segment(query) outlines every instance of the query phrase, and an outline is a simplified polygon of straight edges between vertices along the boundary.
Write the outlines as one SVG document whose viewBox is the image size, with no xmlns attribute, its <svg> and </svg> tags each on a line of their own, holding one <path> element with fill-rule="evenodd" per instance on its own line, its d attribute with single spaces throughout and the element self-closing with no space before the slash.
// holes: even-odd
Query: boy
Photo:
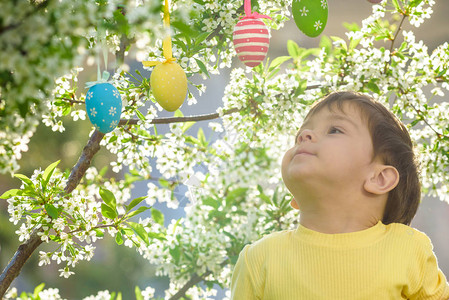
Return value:
<svg viewBox="0 0 449 300">
<path fill-rule="evenodd" d="M 292 300 L 339 299 L 343 300 L 360 299 L 432 299 L 449 300 L 449 286 L 444 275 L 438 268 L 430 240 L 426 235 L 408 226 L 415 214 L 420 201 L 420 186 L 417 166 L 410 137 L 405 126 L 382 105 L 365 95 L 349 92 L 336 92 L 319 101 L 309 112 L 296 138 L 294 147 L 286 152 L 282 164 L 282 177 L 286 186 L 293 195 L 292 206 L 300 211 L 300 226 L 295 230 L 288 230 L 271 234 L 242 250 L 234 271 L 231 286 L 232 300 L 257 299 Z"/>
</svg>

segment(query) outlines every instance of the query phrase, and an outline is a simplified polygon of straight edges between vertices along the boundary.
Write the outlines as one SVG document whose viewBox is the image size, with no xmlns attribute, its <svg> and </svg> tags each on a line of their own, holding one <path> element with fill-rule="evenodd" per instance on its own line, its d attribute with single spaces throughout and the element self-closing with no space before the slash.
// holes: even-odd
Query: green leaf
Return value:
<svg viewBox="0 0 449 300">
<path fill-rule="evenodd" d="M 140 288 L 137 286 L 135 286 L 135 290 L 136 300 L 143 300 L 143 298 Z"/>
<path fill-rule="evenodd" d="M 108 143 L 112 143 L 116 141 L 118 138 L 116 135 L 115 135 L 111 136 L 111 137 L 108 141 Z"/>
<path fill-rule="evenodd" d="M 13 176 L 19 179 L 27 185 L 33 187 L 34 187 L 34 185 L 32 181 L 26 176 L 22 174 L 16 174 Z"/>
<path fill-rule="evenodd" d="M 15 196 L 20 196 L 22 193 L 23 192 L 19 189 L 11 189 L 3 193 L 0 197 L 0 199 L 7 199 L 11 198 Z"/>
<path fill-rule="evenodd" d="M 276 188 L 273 194 L 272 199 L 272 203 L 274 206 L 278 207 L 278 196 L 279 190 L 280 189 Z"/>
<path fill-rule="evenodd" d="M 158 181 L 161 186 L 167 188 L 168 188 L 170 184 L 169 181 L 163 178 L 160 178 Z"/>
<path fill-rule="evenodd" d="M 360 29 L 359 25 L 355 22 L 352 23 L 344 22 L 343 25 L 347 30 L 352 31 L 360 31 Z"/>
<path fill-rule="evenodd" d="M 279 67 L 280 67 L 281 64 L 292 58 L 291 56 L 281 56 L 276 58 L 275 58 L 271 63 L 268 69 L 268 72 L 270 72 Z"/>
<path fill-rule="evenodd" d="M 424 0 L 410 0 L 409 2 L 409 6 L 411 7 L 415 7 L 419 5 Z"/>
<path fill-rule="evenodd" d="M 119 230 L 119 232 L 117 232 L 115 239 L 115 240 L 118 245 L 122 245 L 124 241 L 123 240 L 122 234 Z"/>
<path fill-rule="evenodd" d="M 210 76 L 207 70 L 207 68 L 204 63 L 200 60 L 195 58 L 196 62 L 197 62 L 198 66 L 203 73 L 209 78 L 210 78 Z"/>
<path fill-rule="evenodd" d="M 392 0 L 394 6 L 397 11 L 398 11 L 402 10 L 400 8 L 400 4 L 399 6 L 398 0 Z"/>
<path fill-rule="evenodd" d="M 353 39 L 350 41 L 349 48 L 350 49 L 355 49 L 359 44 L 361 40 L 359 39 Z"/>
<path fill-rule="evenodd" d="M 184 115 L 180 109 L 177 109 L 174 113 L 174 117 L 184 117 Z"/>
<path fill-rule="evenodd" d="M 147 121 L 145 119 L 145 117 L 140 111 L 136 109 L 136 114 L 139 119 L 143 121 Z"/>
<path fill-rule="evenodd" d="M 102 187 L 100 187 L 99 193 L 104 202 L 114 210 L 116 209 L 117 202 L 115 197 L 113 193 L 110 191 Z"/>
<path fill-rule="evenodd" d="M 122 294 L 120 291 L 117 295 L 116 300 L 122 300 Z"/>
<path fill-rule="evenodd" d="M 184 133 L 193 126 L 196 122 L 194 121 L 188 121 L 190 122 L 186 122 L 183 124 L 182 131 Z"/>
<path fill-rule="evenodd" d="M 115 209 L 111 208 L 111 207 L 104 203 L 102 203 L 101 206 L 101 210 L 102 214 L 105 218 L 114 219 L 117 217 L 117 213 Z"/>
<path fill-rule="evenodd" d="M 45 285 L 45 283 L 43 283 L 39 284 L 39 285 L 35 287 L 33 294 L 34 297 L 37 297 L 40 292 L 44 289 Z"/>
<path fill-rule="evenodd" d="M 145 229 L 141 224 L 133 222 L 127 222 L 127 223 L 133 231 L 140 239 L 146 243 L 146 245 L 149 245 L 149 241 L 148 234 Z"/>
<path fill-rule="evenodd" d="M 215 209 L 216 209 L 220 206 L 219 205 L 218 201 L 214 199 L 211 197 L 207 197 L 202 200 L 203 204 L 214 208 Z"/>
<path fill-rule="evenodd" d="M 104 236 L 104 232 L 97 228 L 95 228 L 94 231 L 96 232 L 96 236 L 100 238 L 103 238 Z"/>
<path fill-rule="evenodd" d="M 153 239 L 157 239 L 162 241 L 166 240 L 165 235 L 164 233 L 148 232 L 148 234 L 149 238 Z"/>
<path fill-rule="evenodd" d="M 142 176 L 138 175 L 138 176 L 127 174 L 129 173 L 125 173 L 125 180 L 126 184 L 130 184 L 137 181 L 142 180 L 143 180 Z"/>
<path fill-rule="evenodd" d="M 375 93 L 380 94 L 380 89 L 376 83 L 372 80 L 370 80 L 366 85 L 368 89 L 369 89 Z"/>
<path fill-rule="evenodd" d="M 43 174 L 43 179 L 47 181 L 47 183 L 49 179 L 57 166 L 60 162 L 60 160 L 57 161 L 49 165 L 45 170 Z"/>
<path fill-rule="evenodd" d="M 57 208 L 51 204 L 45 204 L 44 207 L 48 215 L 53 219 L 57 219 L 59 215 L 59 212 Z"/>
<path fill-rule="evenodd" d="M 131 212 L 127 214 L 127 218 L 130 218 L 143 212 L 149 209 L 150 209 L 150 207 L 142 206 L 140 207 L 134 211 Z"/>
<path fill-rule="evenodd" d="M 246 195 L 248 188 L 240 187 L 241 188 L 237 188 L 231 191 L 227 194 L 226 199 L 232 199 L 241 197 Z"/>
<path fill-rule="evenodd" d="M 104 176 L 106 173 L 108 169 L 108 166 L 106 166 L 102 168 L 99 172 L 99 176 L 104 177 Z"/>
<path fill-rule="evenodd" d="M 200 34 L 199 33 L 198 37 L 195 38 L 195 45 L 199 45 L 212 33 L 210 32 L 204 32 Z"/>
<path fill-rule="evenodd" d="M 188 38 L 197 36 L 198 33 L 190 26 L 187 24 L 181 21 L 172 21 L 171 20 L 170 25 L 179 30 L 182 34 L 184 36 Z M 188 40 L 186 41 L 190 43 L 190 41 Z"/>
<path fill-rule="evenodd" d="M 121 231 L 123 235 L 126 235 L 130 237 L 131 236 L 133 236 L 134 232 L 132 229 L 128 228 L 121 228 Z"/>
<path fill-rule="evenodd" d="M 66 116 L 70 114 L 71 110 L 71 106 L 69 105 L 68 105 L 64 107 L 62 113 L 63 116 Z"/>
<path fill-rule="evenodd" d="M 53 173 L 57 166 L 60 162 L 60 160 L 57 161 L 49 165 L 45 170 L 43 174 L 43 189 L 45 190 L 48 183 Z"/>
<path fill-rule="evenodd" d="M 130 204 L 126 207 L 128 211 L 130 210 L 139 204 L 145 199 L 148 197 L 146 196 L 141 196 L 143 197 L 139 197 L 132 200 Z"/>
<path fill-rule="evenodd" d="M 301 52 L 301 48 L 299 47 L 297 43 L 292 40 L 288 40 L 287 43 L 287 49 L 290 56 L 294 59 L 298 58 Z"/>
<path fill-rule="evenodd" d="M 410 127 L 414 127 L 415 125 L 421 121 L 421 119 L 416 119 L 411 122 Z"/>
<path fill-rule="evenodd" d="M 188 50 L 186 45 L 183 41 L 178 38 L 174 38 L 173 40 L 173 44 L 177 45 L 178 46 L 185 52 L 189 51 Z"/>
<path fill-rule="evenodd" d="M 163 213 L 158 210 L 154 208 L 151 208 L 151 216 L 155 222 L 161 225 L 162 227 L 164 224 L 164 217 Z"/>
<path fill-rule="evenodd" d="M 179 246 L 175 246 L 174 248 L 170 248 L 169 251 L 170 254 L 173 258 L 176 264 L 177 262 L 178 264 L 181 254 L 181 250 L 180 252 Z"/>
<path fill-rule="evenodd" d="M 207 144 L 206 138 L 204 134 L 204 132 L 202 128 L 200 127 L 198 130 L 198 135 L 197 135 L 199 142 L 200 140 L 201 145 L 206 146 L 207 146 L 208 142 Z"/>
<path fill-rule="evenodd" d="M 264 194 L 260 194 L 260 197 L 265 203 L 270 204 L 271 204 L 271 200 L 268 196 Z"/>
<path fill-rule="evenodd" d="M 329 54 L 331 52 L 332 48 L 332 42 L 330 38 L 324 35 L 321 38 L 319 45 L 319 47 L 320 49 L 325 48 L 326 53 Z"/>
</svg>

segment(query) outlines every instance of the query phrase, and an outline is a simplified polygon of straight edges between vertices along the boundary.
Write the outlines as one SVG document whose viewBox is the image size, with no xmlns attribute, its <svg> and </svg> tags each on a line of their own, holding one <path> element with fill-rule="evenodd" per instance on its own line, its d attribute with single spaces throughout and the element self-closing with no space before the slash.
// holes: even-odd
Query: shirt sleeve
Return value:
<svg viewBox="0 0 449 300">
<path fill-rule="evenodd" d="M 424 300 L 424 299 L 433 300 L 449 300 L 449 284 L 445 276 L 442 272 L 438 267 L 437 261 L 436 257 L 433 252 L 433 247 L 431 243 L 429 238 L 423 234 L 423 240 L 424 244 L 423 251 L 423 259 L 420 265 L 420 281 L 419 279 L 420 284 L 415 292 L 409 299 Z"/>
<path fill-rule="evenodd" d="M 258 281 L 254 276 L 252 268 L 256 267 L 251 263 L 251 259 L 248 254 L 251 246 L 247 245 L 240 253 L 240 254 L 233 272 L 231 283 L 231 300 L 251 300 L 262 299 L 263 295 L 263 292 Z"/>
</svg>

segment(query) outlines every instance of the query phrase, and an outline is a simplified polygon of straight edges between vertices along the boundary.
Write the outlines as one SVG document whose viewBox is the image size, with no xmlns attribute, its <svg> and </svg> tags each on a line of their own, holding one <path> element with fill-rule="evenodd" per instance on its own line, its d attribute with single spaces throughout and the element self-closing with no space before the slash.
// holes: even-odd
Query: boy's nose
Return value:
<svg viewBox="0 0 449 300">
<path fill-rule="evenodd" d="M 309 129 L 305 129 L 299 134 L 298 139 L 298 141 L 296 142 L 300 143 L 306 141 L 314 141 L 315 139 L 313 131 Z"/>
</svg>

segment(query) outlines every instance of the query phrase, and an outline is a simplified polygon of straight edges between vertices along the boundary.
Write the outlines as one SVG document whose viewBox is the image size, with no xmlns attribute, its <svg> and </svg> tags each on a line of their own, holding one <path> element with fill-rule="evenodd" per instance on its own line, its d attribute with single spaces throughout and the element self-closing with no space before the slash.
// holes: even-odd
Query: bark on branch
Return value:
<svg viewBox="0 0 449 300">
<path fill-rule="evenodd" d="M 0 276 L 0 299 L 3 299 L 4 295 L 14 279 L 19 275 L 22 268 L 31 255 L 43 241 L 38 234 L 41 230 L 35 230 L 26 242 L 19 246 L 17 250 Z M 100 148 L 100 142 L 105 135 L 99 131 L 95 131 L 90 138 L 87 144 L 84 148 L 80 157 L 77 163 L 73 168 L 69 177 L 65 190 L 66 193 L 71 193 L 76 187 L 90 165 L 93 157 L 98 151 Z"/>
<path fill-rule="evenodd" d="M 149 122 L 151 124 L 165 124 L 176 123 L 196 121 L 200 121 L 216 119 L 220 117 L 219 113 L 214 113 L 210 114 L 193 116 L 177 117 L 156 118 Z M 139 119 L 121 119 L 118 126 L 135 125 L 141 120 Z M 231 114 L 240 111 L 244 109 L 233 108 L 223 112 L 223 115 Z"/>
<path fill-rule="evenodd" d="M 82 153 L 77 163 L 72 170 L 65 188 L 65 191 L 67 194 L 72 192 L 80 182 L 86 171 L 89 167 L 91 163 L 93 156 L 99 151 L 100 147 L 100 143 L 104 136 L 104 134 L 96 130 L 95 131 L 90 138 L 87 144 L 84 148 Z"/>
<path fill-rule="evenodd" d="M 183 298 L 181 297 L 185 297 L 185 293 L 191 288 L 202 281 L 208 276 L 212 274 L 212 271 L 208 270 L 203 274 L 202 275 L 194 274 L 191 278 L 177 293 L 172 296 L 169 300 L 177 300 Z M 227 258 L 226 260 L 221 263 L 220 266 L 222 267 L 226 266 L 229 262 Z"/>
<path fill-rule="evenodd" d="M 28 259 L 35 250 L 42 242 L 41 238 L 37 235 L 38 231 L 34 231 L 26 242 L 19 246 L 17 250 L 5 268 L 0 276 L 0 299 L 3 299 L 4 295 L 14 279 L 18 276 L 23 266 Z"/>
</svg>

